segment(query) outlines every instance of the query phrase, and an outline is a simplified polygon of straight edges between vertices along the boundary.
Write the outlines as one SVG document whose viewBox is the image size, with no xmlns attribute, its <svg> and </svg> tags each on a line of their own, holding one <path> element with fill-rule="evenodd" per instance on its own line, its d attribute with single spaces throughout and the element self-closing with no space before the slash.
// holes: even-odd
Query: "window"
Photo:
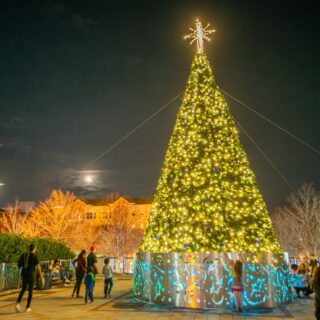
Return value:
<svg viewBox="0 0 320 320">
<path fill-rule="evenodd" d="M 96 219 L 96 213 L 94 212 L 87 212 L 86 215 L 86 219 L 92 220 L 90 219 Z"/>
</svg>

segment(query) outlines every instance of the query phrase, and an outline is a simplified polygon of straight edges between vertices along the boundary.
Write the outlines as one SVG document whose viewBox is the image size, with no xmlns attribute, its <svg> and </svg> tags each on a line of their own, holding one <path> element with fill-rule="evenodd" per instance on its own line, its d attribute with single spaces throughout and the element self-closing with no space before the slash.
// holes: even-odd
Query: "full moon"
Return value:
<svg viewBox="0 0 320 320">
<path fill-rule="evenodd" d="M 85 182 L 88 183 L 92 183 L 93 181 L 93 176 L 89 175 L 86 175 L 84 178 Z"/>
</svg>

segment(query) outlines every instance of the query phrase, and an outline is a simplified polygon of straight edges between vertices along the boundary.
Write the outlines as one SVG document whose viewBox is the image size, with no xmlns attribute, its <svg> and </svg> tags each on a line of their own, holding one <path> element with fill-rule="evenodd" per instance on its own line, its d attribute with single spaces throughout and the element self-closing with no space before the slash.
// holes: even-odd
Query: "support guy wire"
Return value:
<svg viewBox="0 0 320 320">
<path fill-rule="evenodd" d="M 241 126 L 239 122 L 235 119 L 235 121 L 239 127 L 243 132 L 256 148 L 262 155 L 273 168 L 278 174 L 285 183 L 289 186 L 292 191 L 294 191 L 294 189 L 290 182 L 289 182 L 281 172 L 266 154 L 258 145 L 255 140 L 251 137 L 247 131 Z"/>
<path fill-rule="evenodd" d="M 295 135 L 276 123 L 270 119 L 252 108 L 245 103 L 220 88 L 219 90 L 227 96 L 229 97 L 240 104 L 241 105 L 245 107 L 249 110 L 279 129 L 307 147 L 312 150 L 319 155 L 320 155 L 320 151 L 300 138 Z"/>
</svg>

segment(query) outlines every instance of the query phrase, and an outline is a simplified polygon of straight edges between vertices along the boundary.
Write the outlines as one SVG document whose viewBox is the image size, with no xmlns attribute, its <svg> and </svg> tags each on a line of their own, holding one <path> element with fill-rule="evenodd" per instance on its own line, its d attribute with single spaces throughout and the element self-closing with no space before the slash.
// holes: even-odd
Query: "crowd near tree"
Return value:
<svg viewBox="0 0 320 320">
<path fill-rule="evenodd" d="M 125 209 L 121 203 L 108 213 L 107 219 L 109 223 L 97 225 L 91 220 L 86 219 L 86 204 L 68 192 L 64 193 L 59 190 L 54 190 L 48 199 L 43 202 L 29 214 L 24 214 L 19 211 L 18 203 L 9 207 L 1 214 L 0 225 L 1 229 L 0 240 L 0 262 L 17 262 L 22 271 L 22 288 L 17 299 L 16 310 L 20 312 L 20 301 L 28 288 L 28 296 L 26 308 L 27 312 L 31 311 L 31 301 L 36 273 L 41 279 L 43 274 L 41 270 L 39 261 L 49 260 L 47 270 L 53 274 L 57 273 L 63 284 L 68 280 L 68 276 L 57 257 L 68 259 L 74 258 L 74 252 L 80 252 L 73 264 L 76 271 L 76 280 L 72 293 L 72 297 L 80 297 L 81 283 L 85 282 L 85 302 L 94 301 L 94 288 L 98 271 L 96 251 L 109 256 L 136 250 L 133 243 L 138 246 L 142 235 L 137 236 L 131 228 L 133 221 L 130 215 L 125 214 Z M 312 184 L 304 184 L 296 192 L 291 194 L 286 205 L 277 209 L 271 216 L 280 243 L 284 251 L 288 252 L 293 262 L 290 267 L 291 277 L 294 291 L 297 298 L 305 298 L 314 293 L 316 319 L 320 319 L 320 270 L 319 266 L 320 234 L 320 194 Z M 242 266 L 241 255 L 233 262 L 226 253 L 226 260 L 229 265 L 233 278 L 232 291 L 235 297 L 236 309 L 242 311 Z M 113 276 L 109 258 L 105 258 L 102 272 L 104 276 L 104 298 L 110 297 L 113 284 Z M 97 243 L 97 246 L 90 246 L 89 243 Z M 87 255 L 86 248 L 91 247 Z"/>
<path fill-rule="evenodd" d="M 26 290 L 28 289 L 28 297 L 25 312 L 31 312 L 31 304 L 35 282 L 38 281 L 40 288 L 45 285 L 44 274 L 41 269 L 40 262 L 36 253 L 37 249 L 36 245 L 32 243 L 25 252 L 20 255 L 18 263 L 22 279 L 22 287 L 17 299 L 15 307 L 17 312 L 21 312 L 21 308 L 20 304 Z M 86 305 L 89 301 L 93 304 L 94 300 L 94 289 L 96 281 L 96 276 L 99 272 L 96 253 L 96 248 L 93 244 L 90 248 L 90 253 L 86 256 L 86 250 L 82 250 L 76 259 L 73 260 L 73 264 L 76 271 L 76 282 L 71 295 L 73 298 L 76 292 L 76 298 L 80 298 L 80 290 L 82 282 L 84 279 L 85 289 L 85 295 L 84 300 Z M 102 272 L 104 275 L 104 298 L 111 297 L 111 293 L 113 286 L 113 280 L 112 269 L 110 265 L 110 258 L 106 258 L 104 261 L 104 265 Z M 60 259 L 56 259 L 55 261 L 51 260 L 50 261 L 46 271 L 53 275 L 57 269 L 63 281 L 66 277 L 66 273 L 60 263 Z"/>
</svg>

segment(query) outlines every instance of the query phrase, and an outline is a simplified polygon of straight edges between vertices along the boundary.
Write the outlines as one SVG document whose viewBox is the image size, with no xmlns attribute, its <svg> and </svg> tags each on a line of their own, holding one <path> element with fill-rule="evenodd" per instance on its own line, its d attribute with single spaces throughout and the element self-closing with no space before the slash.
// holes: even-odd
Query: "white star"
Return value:
<svg viewBox="0 0 320 320">
<path fill-rule="evenodd" d="M 193 44 L 196 40 L 197 44 L 197 53 L 203 53 L 204 43 L 203 39 L 210 41 L 210 39 L 208 36 L 216 31 L 217 30 L 209 29 L 210 24 L 208 24 L 203 28 L 201 23 L 197 18 L 196 23 L 196 27 L 194 28 L 190 27 L 189 30 L 190 28 L 191 33 L 185 36 L 184 39 L 191 39 L 190 44 Z"/>
</svg>

